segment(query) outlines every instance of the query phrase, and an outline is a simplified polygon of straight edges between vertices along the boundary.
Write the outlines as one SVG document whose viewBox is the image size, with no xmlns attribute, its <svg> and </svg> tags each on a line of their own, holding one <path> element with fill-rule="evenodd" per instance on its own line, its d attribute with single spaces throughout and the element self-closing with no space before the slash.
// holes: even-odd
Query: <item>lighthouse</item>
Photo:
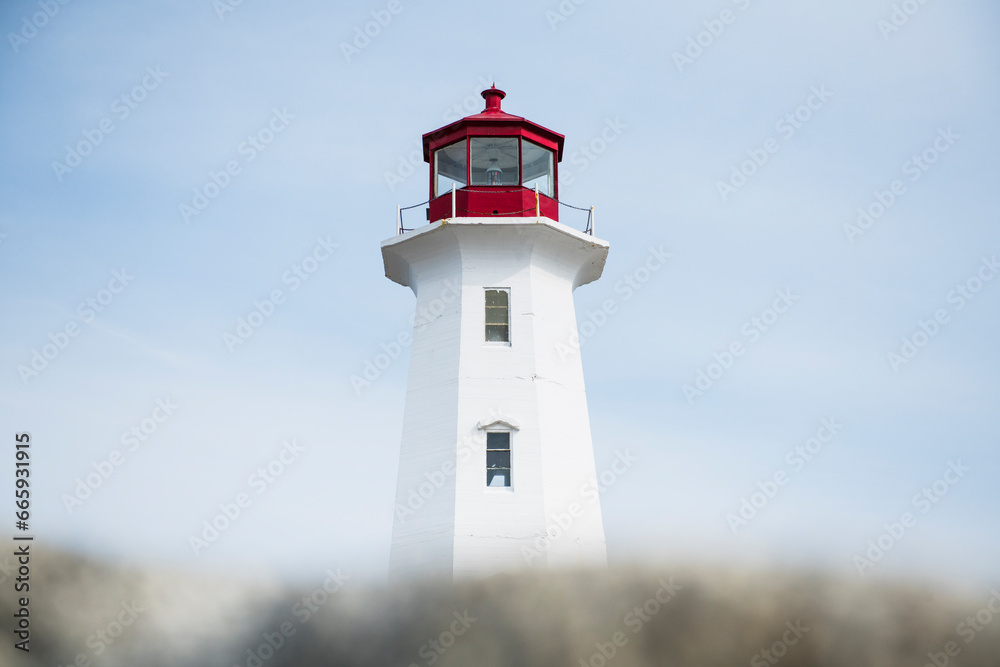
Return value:
<svg viewBox="0 0 1000 667">
<path fill-rule="evenodd" d="M 564 136 L 500 108 L 506 94 L 494 86 L 484 91 L 485 109 L 423 136 L 423 158 L 431 166 L 426 223 L 407 230 L 397 214 L 397 234 L 381 243 L 385 276 L 415 293 L 416 307 L 400 449 L 389 568 L 390 579 L 430 576 L 453 578 L 479 577 L 524 568 L 604 566 L 606 550 L 573 296 L 574 289 L 600 278 L 610 245 L 594 236 L 592 208 L 584 231 L 559 222 L 558 166 L 563 154 Z"/>
</svg>

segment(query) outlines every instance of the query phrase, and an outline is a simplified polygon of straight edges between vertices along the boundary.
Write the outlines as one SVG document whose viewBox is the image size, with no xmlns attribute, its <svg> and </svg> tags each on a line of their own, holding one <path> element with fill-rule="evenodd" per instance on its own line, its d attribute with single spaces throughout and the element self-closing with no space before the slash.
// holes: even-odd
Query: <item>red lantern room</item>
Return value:
<svg viewBox="0 0 1000 667">
<path fill-rule="evenodd" d="M 486 105 L 481 113 L 469 116 L 423 136 L 423 157 L 430 165 L 430 195 L 428 218 L 430 222 L 453 217 L 529 217 L 540 215 L 558 221 L 558 163 L 562 158 L 564 136 L 500 109 L 505 93 L 494 86 L 482 92 Z"/>
</svg>

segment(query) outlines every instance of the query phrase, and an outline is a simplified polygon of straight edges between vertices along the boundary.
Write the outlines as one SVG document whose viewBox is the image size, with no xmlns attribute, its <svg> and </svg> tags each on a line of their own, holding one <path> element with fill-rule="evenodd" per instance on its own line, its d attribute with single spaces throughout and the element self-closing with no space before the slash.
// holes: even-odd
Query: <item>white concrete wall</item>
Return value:
<svg viewBox="0 0 1000 667">
<path fill-rule="evenodd" d="M 457 255 L 457 244 L 445 234 L 429 243 L 411 243 L 410 284 L 417 297 L 414 328 L 397 481 L 396 501 L 389 569 L 391 577 L 414 575 L 452 575 L 455 498 L 453 473 L 447 473 L 456 460 L 460 315 L 460 299 L 451 294 L 453 285 L 460 285 L 460 275 L 452 258 Z"/>
<path fill-rule="evenodd" d="M 430 573 L 476 576 L 528 566 L 603 564 L 606 558 L 600 507 L 580 492 L 585 483 L 596 476 L 580 355 L 559 356 L 556 344 L 568 345 L 576 329 L 572 290 L 600 276 L 608 244 L 545 219 L 452 219 L 382 243 L 387 277 L 415 289 L 418 317 L 414 333 L 397 488 L 397 508 L 438 474 L 450 459 L 457 467 L 412 516 L 394 521 L 390 576 Z M 512 488 L 486 488 L 485 435 L 477 426 L 500 418 L 517 426 L 512 435 Z M 510 288 L 510 346 L 484 342 L 484 287 Z M 461 300 L 435 308 L 440 315 L 421 328 L 419 313 L 446 292 L 448 284 L 461 284 Z"/>
</svg>

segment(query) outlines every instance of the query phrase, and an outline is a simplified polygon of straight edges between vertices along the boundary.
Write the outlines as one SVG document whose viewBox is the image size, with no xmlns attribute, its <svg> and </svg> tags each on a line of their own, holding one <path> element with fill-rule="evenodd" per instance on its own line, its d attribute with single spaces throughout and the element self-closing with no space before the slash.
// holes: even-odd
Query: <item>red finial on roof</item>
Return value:
<svg viewBox="0 0 1000 667">
<path fill-rule="evenodd" d="M 486 106 L 484 112 L 494 111 L 501 112 L 501 101 L 505 96 L 505 92 L 496 88 L 495 82 L 492 87 L 486 90 L 482 91 L 481 95 L 486 102 Z"/>
</svg>

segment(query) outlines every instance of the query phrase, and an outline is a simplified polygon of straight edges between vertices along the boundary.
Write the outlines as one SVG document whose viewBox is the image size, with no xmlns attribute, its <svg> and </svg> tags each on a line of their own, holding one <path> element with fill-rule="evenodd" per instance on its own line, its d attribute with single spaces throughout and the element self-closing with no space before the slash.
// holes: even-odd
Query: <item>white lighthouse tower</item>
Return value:
<svg viewBox="0 0 1000 667">
<path fill-rule="evenodd" d="M 413 290 L 417 301 L 399 462 L 389 578 L 415 576 L 477 577 L 525 567 L 594 566 L 606 563 L 605 537 L 595 483 L 596 473 L 572 292 L 601 276 L 609 246 L 589 230 L 582 232 L 559 223 L 558 172 L 565 137 L 500 109 L 505 93 L 493 87 L 483 92 L 485 110 L 423 136 L 423 157 L 431 166 L 428 224 L 406 231 L 399 222 L 396 236 L 381 242 L 386 277 Z"/>
</svg>

